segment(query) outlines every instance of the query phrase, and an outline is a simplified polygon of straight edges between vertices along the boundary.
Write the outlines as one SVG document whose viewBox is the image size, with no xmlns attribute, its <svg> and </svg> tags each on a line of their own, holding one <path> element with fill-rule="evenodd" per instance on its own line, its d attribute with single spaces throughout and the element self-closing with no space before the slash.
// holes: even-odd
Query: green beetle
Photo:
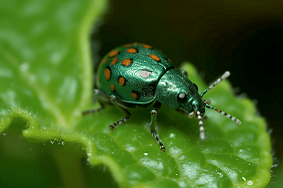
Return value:
<svg viewBox="0 0 283 188">
<path fill-rule="evenodd" d="M 204 140 L 205 136 L 202 119 L 205 113 L 205 107 L 216 110 L 239 124 L 241 123 L 238 119 L 210 105 L 210 100 L 201 100 L 205 93 L 231 74 L 227 70 L 220 78 L 201 93 L 199 95 L 197 86 L 188 79 L 186 71 L 181 71 L 175 68 L 171 61 L 160 51 L 147 44 L 134 43 L 119 47 L 108 53 L 102 60 L 99 65 L 96 77 L 94 95 L 100 104 L 101 108 L 83 112 L 84 115 L 96 112 L 104 108 L 105 104 L 114 105 L 125 114 L 125 117 L 112 124 L 109 128 L 112 130 L 129 119 L 131 115 L 131 109 L 137 105 L 142 106 L 153 105 L 151 112 L 151 133 L 157 141 L 160 146 L 161 150 L 165 151 L 165 147 L 161 141 L 158 134 L 155 130 L 157 112 L 162 103 L 166 105 L 188 115 L 190 118 L 195 116 L 199 119 L 200 133 L 200 138 Z"/>
</svg>

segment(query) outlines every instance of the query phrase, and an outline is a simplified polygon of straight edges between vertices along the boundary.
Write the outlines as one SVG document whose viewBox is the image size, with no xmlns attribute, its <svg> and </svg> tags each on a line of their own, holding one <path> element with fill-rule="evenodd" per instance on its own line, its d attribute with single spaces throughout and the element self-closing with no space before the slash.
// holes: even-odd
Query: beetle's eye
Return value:
<svg viewBox="0 0 283 188">
<path fill-rule="evenodd" d="M 193 84 L 197 91 L 198 91 L 198 86 L 195 84 Z"/>
<path fill-rule="evenodd" d="M 181 92 L 178 96 L 178 101 L 179 103 L 183 103 L 187 101 L 187 95 L 183 92 Z"/>
</svg>

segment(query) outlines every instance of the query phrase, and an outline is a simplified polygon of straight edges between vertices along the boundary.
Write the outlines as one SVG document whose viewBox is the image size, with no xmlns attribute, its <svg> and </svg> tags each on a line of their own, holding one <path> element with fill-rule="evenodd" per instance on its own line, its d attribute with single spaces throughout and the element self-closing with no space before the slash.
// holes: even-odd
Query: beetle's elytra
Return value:
<svg viewBox="0 0 283 188">
<path fill-rule="evenodd" d="M 100 62 L 96 76 L 94 95 L 100 104 L 102 108 L 83 112 L 83 115 L 96 112 L 101 109 L 103 109 L 105 104 L 114 105 L 125 114 L 125 117 L 110 125 L 110 129 L 112 130 L 129 119 L 131 115 L 131 108 L 139 104 L 144 104 L 141 106 L 154 105 L 150 111 L 151 117 L 151 132 L 163 151 L 165 151 L 165 147 L 161 141 L 158 134 L 155 130 L 156 118 L 158 111 L 162 104 L 166 105 L 188 115 L 188 117 L 192 117 L 196 116 L 199 120 L 200 132 L 200 138 L 204 140 L 205 136 L 202 119 L 205 113 L 205 107 L 216 110 L 239 124 L 241 123 L 238 119 L 210 105 L 210 101 L 201 99 L 205 93 L 231 74 L 227 70 L 220 78 L 201 93 L 199 95 L 197 86 L 188 79 L 186 72 L 176 69 L 169 58 L 168 58 L 160 51 L 147 44 L 133 43 L 116 48 L 107 54 Z"/>
</svg>

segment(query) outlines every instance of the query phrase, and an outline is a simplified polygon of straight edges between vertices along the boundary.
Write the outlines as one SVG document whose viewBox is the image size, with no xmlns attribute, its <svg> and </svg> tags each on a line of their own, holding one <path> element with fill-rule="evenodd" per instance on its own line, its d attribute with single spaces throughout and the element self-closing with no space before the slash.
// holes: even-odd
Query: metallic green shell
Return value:
<svg viewBox="0 0 283 188">
<path fill-rule="evenodd" d="M 151 102 L 156 99 L 155 92 L 158 82 L 164 73 L 168 70 L 174 68 L 174 66 L 171 62 L 163 53 L 156 49 L 144 44 L 135 43 L 130 45 L 125 45 L 117 48 L 112 51 L 105 56 L 100 63 L 97 74 L 96 85 L 99 88 L 103 91 L 109 96 L 114 95 L 124 101 L 124 102 L 136 104 L 147 104 Z M 128 65 L 122 62 L 126 59 L 130 59 L 131 63 Z"/>
</svg>

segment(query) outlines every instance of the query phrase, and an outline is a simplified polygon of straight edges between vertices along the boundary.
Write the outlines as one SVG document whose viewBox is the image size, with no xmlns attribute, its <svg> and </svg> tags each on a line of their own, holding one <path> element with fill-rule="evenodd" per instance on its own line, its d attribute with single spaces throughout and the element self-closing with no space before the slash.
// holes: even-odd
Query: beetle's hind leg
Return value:
<svg viewBox="0 0 283 188">
<path fill-rule="evenodd" d="M 82 115 L 85 116 L 87 115 L 96 113 L 102 110 L 102 108 L 103 110 L 105 105 L 102 103 L 98 101 L 100 105 L 100 107 L 96 109 L 92 109 L 88 110 L 82 112 Z"/>
<path fill-rule="evenodd" d="M 156 119 L 158 111 L 158 108 L 159 110 L 161 104 L 158 102 L 156 102 L 153 107 L 151 111 L 151 133 L 154 137 L 159 145 L 161 150 L 163 151 L 167 150 L 166 149 L 160 138 L 158 133 L 157 133 L 155 129 L 156 123 Z"/>
<path fill-rule="evenodd" d="M 118 126 L 125 122 L 129 119 L 131 115 L 130 114 L 126 109 L 127 108 L 123 105 L 122 101 L 117 101 L 116 97 L 113 95 L 112 94 L 110 98 L 112 103 L 117 109 L 118 109 L 126 115 L 126 116 L 122 118 L 108 127 L 112 130 L 113 130 Z"/>
<path fill-rule="evenodd" d="M 104 101 L 105 103 L 107 99 L 105 95 L 102 91 L 98 89 L 94 89 L 94 94 L 93 92 L 94 98 L 96 98 L 100 105 L 100 107 L 96 109 L 92 109 L 84 111 L 82 113 L 83 116 L 99 112 L 100 110 L 104 109 L 105 106 Z M 109 99 L 108 100 L 109 102 Z"/>
</svg>

